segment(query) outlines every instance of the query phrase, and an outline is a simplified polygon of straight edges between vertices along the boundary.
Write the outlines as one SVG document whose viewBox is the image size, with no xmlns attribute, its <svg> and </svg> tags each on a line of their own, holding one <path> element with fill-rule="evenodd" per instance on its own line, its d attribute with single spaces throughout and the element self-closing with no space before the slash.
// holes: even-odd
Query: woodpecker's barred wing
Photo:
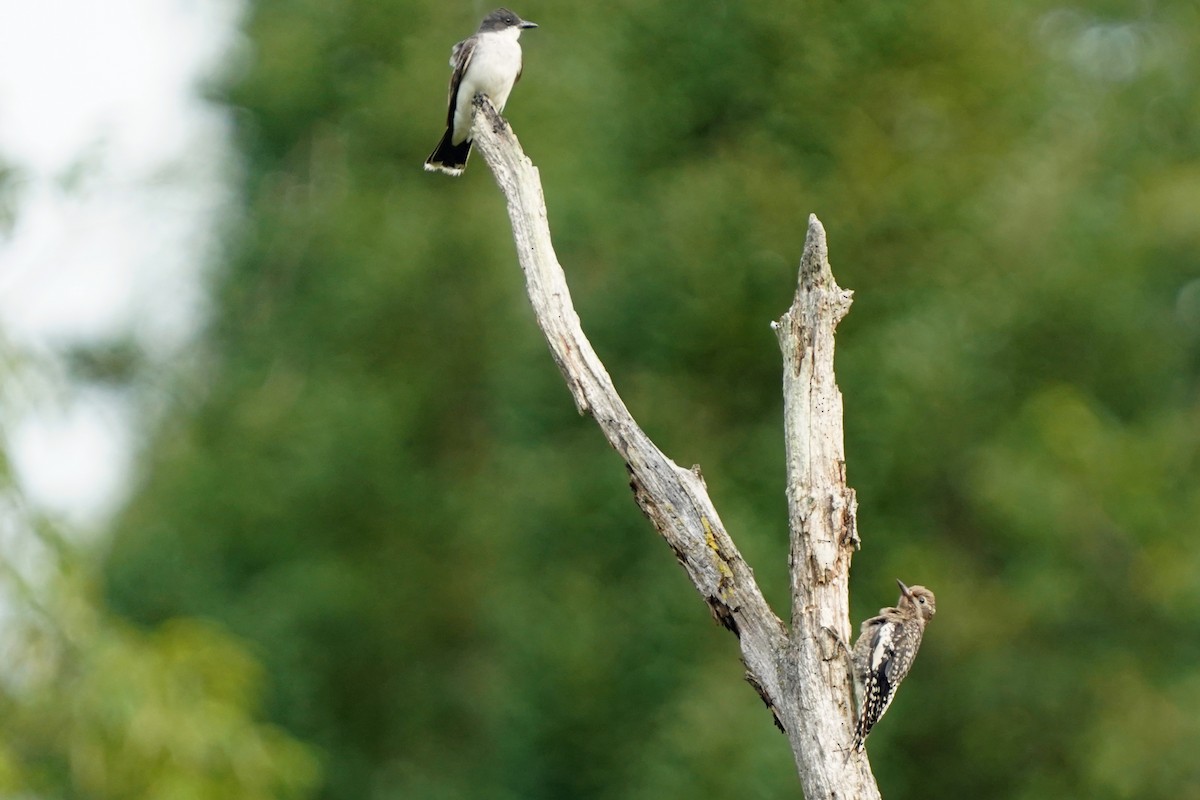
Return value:
<svg viewBox="0 0 1200 800">
<path fill-rule="evenodd" d="M 894 652 L 894 646 L 891 642 L 892 635 L 889 620 L 886 616 L 881 615 L 865 620 L 861 626 L 860 642 L 856 642 L 856 648 L 861 659 L 860 669 L 874 671 L 879 669 L 882 659 Z"/>
<path fill-rule="evenodd" d="M 906 676 L 912 665 L 914 652 L 911 630 L 908 626 L 896 624 L 881 624 L 876 627 L 873 644 L 871 669 L 877 673 L 880 684 L 890 702 L 891 688 L 898 685 Z"/>
<path fill-rule="evenodd" d="M 896 636 L 899 631 L 899 626 L 889 623 L 888 619 L 881 616 L 871 620 L 869 643 L 869 662 L 866 667 L 872 672 L 880 675 L 890 681 L 894 679 L 895 656 L 897 648 Z"/>
<path fill-rule="evenodd" d="M 476 46 L 477 36 L 472 36 L 454 45 L 449 63 L 452 69 L 452 74 L 449 89 L 447 125 L 452 131 L 454 126 L 454 117 L 457 104 L 457 96 L 462 78 L 465 74 Z"/>
<path fill-rule="evenodd" d="M 865 620 L 862 626 L 861 641 L 856 644 L 855 668 L 864 685 L 866 695 L 862 700 L 863 714 L 858 723 L 857 740 L 859 746 L 876 722 L 884 714 L 894 697 L 895 689 L 906 674 L 908 665 L 898 651 L 902 646 L 903 627 L 885 614 Z"/>
</svg>

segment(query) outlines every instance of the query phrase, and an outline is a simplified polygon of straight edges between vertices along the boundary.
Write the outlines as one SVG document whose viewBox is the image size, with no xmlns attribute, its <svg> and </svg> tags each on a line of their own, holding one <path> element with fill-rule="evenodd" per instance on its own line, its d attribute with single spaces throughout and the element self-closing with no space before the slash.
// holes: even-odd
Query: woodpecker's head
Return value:
<svg viewBox="0 0 1200 800">
<path fill-rule="evenodd" d="M 916 585 L 909 587 L 901 581 L 897 580 L 901 593 L 899 604 L 900 609 L 913 609 L 923 621 L 927 622 L 936 614 L 936 600 L 934 594 L 923 586 Z"/>
</svg>

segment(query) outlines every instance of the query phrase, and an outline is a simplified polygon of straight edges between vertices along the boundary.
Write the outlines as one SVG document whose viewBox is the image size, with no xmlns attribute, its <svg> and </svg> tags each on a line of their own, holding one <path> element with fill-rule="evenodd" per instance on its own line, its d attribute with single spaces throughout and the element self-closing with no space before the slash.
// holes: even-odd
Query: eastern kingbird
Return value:
<svg viewBox="0 0 1200 800">
<path fill-rule="evenodd" d="M 536 23 L 523 20 L 507 9 L 501 8 L 487 14 L 477 32 L 453 47 L 449 66 L 453 68 L 449 91 L 447 130 L 424 166 L 427 171 L 440 171 L 455 176 L 460 175 L 465 167 L 471 147 L 472 103 L 477 92 L 486 95 L 497 110 L 502 111 L 513 87 L 520 77 L 522 69 L 522 52 L 518 40 L 522 29 L 537 28 Z"/>
</svg>

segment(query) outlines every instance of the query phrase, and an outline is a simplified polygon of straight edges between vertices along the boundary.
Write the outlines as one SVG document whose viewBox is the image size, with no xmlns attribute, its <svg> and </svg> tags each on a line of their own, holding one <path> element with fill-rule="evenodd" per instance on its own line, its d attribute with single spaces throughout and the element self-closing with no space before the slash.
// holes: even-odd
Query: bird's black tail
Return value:
<svg viewBox="0 0 1200 800">
<path fill-rule="evenodd" d="M 448 127 L 440 142 L 425 162 L 424 167 L 426 171 L 438 171 L 455 176 L 460 175 L 465 168 L 472 144 L 471 140 L 467 139 L 457 145 L 452 142 L 452 129 Z"/>
</svg>

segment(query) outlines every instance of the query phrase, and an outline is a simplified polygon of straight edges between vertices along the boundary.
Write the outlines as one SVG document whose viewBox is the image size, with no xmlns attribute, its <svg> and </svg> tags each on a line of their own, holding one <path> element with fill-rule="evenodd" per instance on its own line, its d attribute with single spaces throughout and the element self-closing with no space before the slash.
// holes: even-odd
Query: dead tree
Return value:
<svg viewBox="0 0 1200 800">
<path fill-rule="evenodd" d="M 855 493 L 846 485 L 841 398 L 834 376 L 834 329 L 851 305 L 851 293 L 836 286 L 828 263 L 825 233 L 816 216 L 810 216 L 794 302 L 773 326 L 782 349 L 790 540 L 791 627 L 774 614 L 716 512 L 698 468 L 681 468 L 665 455 L 637 425 L 583 331 L 552 244 L 539 172 L 524 154 L 513 132 L 485 98 L 477 95 L 474 140 L 506 198 L 518 255 L 535 316 L 580 413 L 591 415 L 627 466 L 637 502 L 675 555 L 717 619 L 738 637 L 747 680 L 757 691 L 790 741 L 805 797 L 869 800 L 880 796 L 865 755 L 852 753 L 853 709 L 850 669 L 843 644 L 849 642 L 848 577 L 852 553 L 857 546 Z"/>
</svg>

